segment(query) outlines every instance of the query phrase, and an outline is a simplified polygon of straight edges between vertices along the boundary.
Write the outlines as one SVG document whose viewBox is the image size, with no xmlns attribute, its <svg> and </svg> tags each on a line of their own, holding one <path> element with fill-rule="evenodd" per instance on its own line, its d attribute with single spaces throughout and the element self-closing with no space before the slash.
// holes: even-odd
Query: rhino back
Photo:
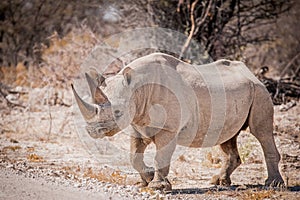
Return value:
<svg viewBox="0 0 300 200">
<path fill-rule="evenodd" d="M 230 62 L 226 65 L 223 64 L 225 60 L 221 60 L 210 64 L 198 66 L 194 66 L 186 64 L 179 64 L 176 69 L 183 78 L 187 85 L 191 86 L 197 96 L 199 113 L 194 113 L 194 115 L 199 115 L 193 118 L 199 122 L 198 130 L 193 142 L 190 146 L 195 147 L 207 147 L 216 145 L 228 140 L 236 134 L 242 127 L 247 119 L 250 108 L 253 100 L 254 92 L 254 84 L 259 84 L 250 79 L 251 75 L 245 73 L 245 66 Z M 185 143 L 184 140 L 187 136 L 189 130 L 187 129 L 181 133 L 179 138 Z M 196 123 L 198 122 L 190 122 L 190 124 Z"/>
</svg>

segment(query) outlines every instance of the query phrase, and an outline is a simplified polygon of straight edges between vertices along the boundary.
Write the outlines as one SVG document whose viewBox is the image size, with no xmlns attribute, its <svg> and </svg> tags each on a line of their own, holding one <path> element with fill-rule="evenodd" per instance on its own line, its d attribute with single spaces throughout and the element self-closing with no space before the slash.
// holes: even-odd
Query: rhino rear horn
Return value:
<svg viewBox="0 0 300 200">
<path fill-rule="evenodd" d="M 84 118 L 87 122 L 95 117 L 98 113 L 98 106 L 96 105 L 87 103 L 81 99 L 74 88 L 73 84 L 71 84 L 72 90 L 74 95 L 79 108 Z"/>
<path fill-rule="evenodd" d="M 106 87 L 105 80 L 105 78 L 94 68 L 90 68 L 88 75 L 92 78 L 98 87 L 102 86 Z"/>
<path fill-rule="evenodd" d="M 107 96 L 104 94 L 95 82 L 90 76 L 89 74 L 85 73 L 86 79 L 88 83 L 90 89 L 93 102 L 93 103 L 98 104 L 102 104 L 107 102 L 108 100 Z"/>
</svg>

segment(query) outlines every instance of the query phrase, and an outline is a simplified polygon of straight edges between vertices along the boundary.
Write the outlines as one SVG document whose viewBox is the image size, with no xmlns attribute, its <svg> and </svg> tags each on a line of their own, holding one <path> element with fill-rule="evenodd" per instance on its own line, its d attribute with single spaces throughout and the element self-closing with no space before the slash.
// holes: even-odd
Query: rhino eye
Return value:
<svg viewBox="0 0 300 200">
<path fill-rule="evenodd" d="M 115 110 L 114 112 L 114 116 L 117 118 L 121 117 L 122 116 L 122 112 L 119 110 Z"/>
<path fill-rule="evenodd" d="M 114 113 L 117 118 L 120 114 L 120 110 L 115 110 Z"/>
</svg>

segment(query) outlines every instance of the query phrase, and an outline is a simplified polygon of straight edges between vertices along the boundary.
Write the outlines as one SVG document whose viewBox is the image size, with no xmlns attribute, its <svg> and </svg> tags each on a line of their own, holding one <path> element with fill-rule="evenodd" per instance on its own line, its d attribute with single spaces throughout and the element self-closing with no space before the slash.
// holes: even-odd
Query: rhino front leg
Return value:
<svg viewBox="0 0 300 200">
<path fill-rule="evenodd" d="M 231 139 L 220 145 L 220 146 L 222 150 L 225 155 L 225 157 L 223 161 L 224 162 L 222 166 L 220 174 L 214 176 L 211 181 L 211 184 L 227 186 L 230 186 L 231 182 L 230 176 L 235 169 L 241 164 L 241 160 L 238 152 L 237 145 L 237 138 L 238 134 Z"/>
<path fill-rule="evenodd" d="M 173 133 L 167 132 L 168 131 L 164 131 L 159 133 L 154 137 L 154 142 L 156 146 L 155 165 L 155 174 L 153 180 L 149 183 L 148 187 L 158 190 L 161 190 L 167 192 L 172 190 L 172 188 L 171 184 L 167 178 L 167 177 L 169 173 L 170 164 L 172 156 L 176 147 L 176 139 Z"/>
<path fill-rule="evenodd" d="M 143 160 L 144 158 L 144 152 L 146 148 L 151 141 L 150 140 L 148 141 L 140 137 L 132 136 L 131 137 L 131 149 L 130 160 L 132 165 L 134 169 L 138 171 L 141 177 L 142 181 L 143 182 L 138 183 L 138 186 L 141 187 L 146 187 L 152 180 L 154 176 L 154 168 L 146 166 Z"/>
</svg>

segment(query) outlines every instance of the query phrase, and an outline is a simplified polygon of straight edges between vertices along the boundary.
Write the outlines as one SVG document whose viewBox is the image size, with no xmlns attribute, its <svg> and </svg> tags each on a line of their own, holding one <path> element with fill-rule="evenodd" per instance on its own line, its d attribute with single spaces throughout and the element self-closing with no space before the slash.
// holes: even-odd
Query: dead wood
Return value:
<svg viewBox="0 0 300 200">
<path fill-rule="evenodd" d="M 299 100 L 300 96 L 300 74 L 298 69 L 298 72 L 294 72 L 293 74 L 297 74 L 292 76 L 278 79 L 278 80 L 271 78 L 266 77 L 265 75 L 268 70 L 267 67 L 263 67 L 256 76 L 258 77 L 260 81 L 264 84 L 270 93 L 272 97 L 273 102 L 275 105 L 286 104 L 286 103 L 291 101 L 292 100 Z"/>
</svg>

